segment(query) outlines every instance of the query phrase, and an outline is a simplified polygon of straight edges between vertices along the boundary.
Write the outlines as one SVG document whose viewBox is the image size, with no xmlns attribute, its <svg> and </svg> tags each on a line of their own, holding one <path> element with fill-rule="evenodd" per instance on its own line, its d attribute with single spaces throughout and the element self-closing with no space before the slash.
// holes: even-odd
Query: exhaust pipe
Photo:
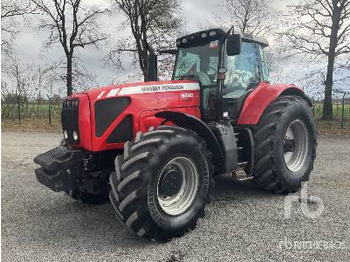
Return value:
<svg viewBox="0 0 350 262">
<path fill-rule="evenodd" d="M 147 56 L 147 77 L 146 81 L 158 81 L 158 74 L 157 59 L 157 55 L 153 54 Z"/>
</svg>

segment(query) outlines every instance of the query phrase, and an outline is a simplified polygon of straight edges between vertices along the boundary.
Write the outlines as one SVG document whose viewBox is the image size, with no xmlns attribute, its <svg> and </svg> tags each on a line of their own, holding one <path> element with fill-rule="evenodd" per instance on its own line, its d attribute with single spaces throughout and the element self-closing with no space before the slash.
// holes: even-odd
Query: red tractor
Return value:
<svg viewBox="0 0 350 262">
<path fill-rule="evenodd" d="M 314 121 L 310 109 L 313 105 L 301 88 L 291 84 L 277 85 L 269 83 L 264 50 L 268 45 L 267 41 L 248 35 L 234 34 L 232 30 L 213 29 L 199 32 L 177 39 L 176 61 L 172 81 L 152 81 L 105 87 L 72 95 L 64 101 L 62 111 L 62 125 L 64 140 L 60 146 L 38 156 L 33 161 L 41 166 L 35 170 L 38 181 L 53 190 L 67 192 L 72 198 L 89 203 L 105 202 L 109 197 L 117 218 L 137 235 L 161 241 L 177 237 L 194 228 L 199 217 L 203 217 L 205 207 L 209 200 L 215 175 L 245 170 L 246 178 L 250 178 L 262 189 L 278 193 L 288 193 L 298 191 L 303 181 L 308 181 L 316 155 L 316 134 Z M 149 63 L 150 80 L 157 80 L 156 68 Z"/>
</svg>

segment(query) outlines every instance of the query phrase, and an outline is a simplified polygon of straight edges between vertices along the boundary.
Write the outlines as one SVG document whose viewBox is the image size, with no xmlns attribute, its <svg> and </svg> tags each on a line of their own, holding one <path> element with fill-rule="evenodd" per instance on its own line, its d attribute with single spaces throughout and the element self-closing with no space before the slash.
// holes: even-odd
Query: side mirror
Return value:
<svg viewBox="0 0 350 262">
<path fill-rule="evenodd" d="M 238 55 L 241 53 L 242 39 L 240 34 L 235 34 L 227 37 L 226 47 L 227 55 L 229 56 L 233 56 Z"/>
</svg>

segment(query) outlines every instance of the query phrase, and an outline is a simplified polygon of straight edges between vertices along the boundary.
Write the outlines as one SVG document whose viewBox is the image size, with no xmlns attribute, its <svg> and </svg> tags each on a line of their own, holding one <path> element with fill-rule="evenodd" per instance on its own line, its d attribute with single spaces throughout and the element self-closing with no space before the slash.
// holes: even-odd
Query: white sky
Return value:
<svg viewBox="0 0 350 262">
<path fill-rule="evenodd" d="M 111 39 L 107 42 L 103 44 L 101 50 L 96 50 L 92 48 L 81 49 L 76 53 L 81 59 L 88 70 L 95 75 L 97 81 L 96 85 L 102 86 L 111 84 L 113 82 L 120 82 L 128 80 L 140 70 L 132 64 L 132 54 L 124 54 L 122 59 L 125 70 L 119 70 L 110 66 L 103 67 L 104 63 L 101 59 L 116 43 L 120 35 L 124 36 L 131 33 L 128 27 L 120 31 L 120 23 L 125 19 L 121 13 L 116 13 L 99 21 L 101 28 L 112 35 Z M 64 57 L 62 47 L 58 45 L 48 50 L 43 48 L 43 43 L 47 37 L 48 32 L 25 28 L 18 37 L 15 43 L 15 53 L 20 59 L 29 63 L 33 61 L 41 63 L 46 63 L 52 61 L 57 61 Z M 195 32 L 201 27 L 207 27 L 216 24 L 216 17 L 228 15 L 220 5 L 218 0 L 181 0 L 182 10 L 182 15 L 185 22 L 185 26 L 184 31 L 188 33 Z M 309 65 L 292 63 L 284 69 L 284 76 L 280 80 L 289 82 L 296 81 L 298 71 L 304 72 Z M 283 1 L 279 0 L 275 0 L 272 7 L 277 10 L 283 10 L 287 5 L 296 1 L 291 0 Z M 92 5 L 101 5 L 108 6 L 111 2 L 108 0 L 85 0 L 85 3 Z M 37 23 L 38 16 L 32 16 L 30 23 L 30 27 L 34 27 Z M 64 88 L 62 88 L 60 93 L 64 95 Z M 134 78 L 137 82 L 141 78 Z M 175 39 L 180 36 L 174 36 Z"/>
</svg>

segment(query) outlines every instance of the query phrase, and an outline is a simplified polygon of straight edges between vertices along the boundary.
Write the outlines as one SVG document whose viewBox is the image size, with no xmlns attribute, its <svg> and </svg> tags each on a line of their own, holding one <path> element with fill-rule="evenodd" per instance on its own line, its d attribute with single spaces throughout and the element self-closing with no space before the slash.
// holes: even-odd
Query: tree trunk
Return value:
<svg viewBox="0 0 350 262">
<path fill-rule="evenodd" d="M 67 92 L 67 96 L 73 95 L 71 94 L 73 93 L 72 78 L 73 73 L 72 70 L 73 70 L 72 65 L 72 55 L 68 55 L 70 56 L 67 56 L 67 69 L 66 78 Z"/>
<path fill-rule="evenodd" d="M 323 110 L 322 120 L 333 120 L 333 112 L 332 97 L 333 81 L 334 61 L 334 56 L 329 55 L 328 60 L 327 75 L 325 83 L 325 97 L 324 101 Z"/>
<path fill-rule="evenodd" d="M 341 11 L 335 3 L 334 7 L 332 19 L 332 26 L 331 30 L 330 43 L 328 57 L 327 74 L 325 82 L 325 97 L 324 101 L 323 110 L 322 120 L 333 120 L 333 115 L 332 94 L 333 84 L 334 66 L 336 54 L 337 41 L 340 19 Z"/>
</svg>

